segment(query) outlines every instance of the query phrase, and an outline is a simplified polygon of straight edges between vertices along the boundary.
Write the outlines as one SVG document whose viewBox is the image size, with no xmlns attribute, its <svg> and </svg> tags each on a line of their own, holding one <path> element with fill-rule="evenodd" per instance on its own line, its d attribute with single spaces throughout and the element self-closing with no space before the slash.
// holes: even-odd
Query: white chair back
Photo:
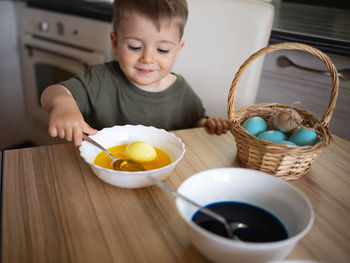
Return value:
<svg viewBox="0 0 350 263">
<path fill-rule="evenodd" d="M 184 35 L 185 45 L 174 67 L 174 72 L 182 74 L 202 100 L 209 116 L 221 117 L 227 119 L 227 96 L 233 79 L 241 64 L 252 54 L 268 44 L 272 26 L 274 10 L 272 5 L 254 0 L 188 0 L 189 16 Z M 255 61 L 242 76 L 235 97 L 235 109 L 255 103 L 258 85 L 262 68 L 263 58 Z"/>
</svg>

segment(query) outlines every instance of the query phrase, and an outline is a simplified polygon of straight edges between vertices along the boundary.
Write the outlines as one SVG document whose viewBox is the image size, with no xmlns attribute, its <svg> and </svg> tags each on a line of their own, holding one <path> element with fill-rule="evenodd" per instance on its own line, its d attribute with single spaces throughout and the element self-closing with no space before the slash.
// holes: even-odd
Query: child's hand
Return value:
<svg viewBox="0 0 350 263">
<path fill-rule="evenodd" d="M 223 133 L 226 133 L 228 129 L 228 124 L 227 120 L 220 118 L 213 117 L 209 117 L 208 119 L 204 118 L 198 121 L 197 124 L 198 127 L 206 127 L 208 128 L 210 133 L 215 133 L 219 135 Z"/>
<path fill-rule="evenodd" d="M 89 135 L 97 134 L 97 130 L 93 129 L 85 122 L 81 113 L 70 91 L 61 85 L 53 85 L 45 89 L 41 97 L 41 103 L 43 107 L 46 111 L 50 113 L 49 130 L 49 134 L 53 137 L 57 136 L 61 138 L 70 141 L 74 140 L 74 142 L 77 147 L 81 145 L 82 139 L 82 132 L 86 133 Z"/>
<path fill-rule="evenodd" d="M 77 147 L 81 145 L 82 139 L 82 134 L 83 132 L 89 135 L 97 134 L 97 131 L 89 126 L 84 120 L 82 115 L 77 107 L 73 106 L 73 107 L 68 105 L 62 106 L 56 107 L 52 109 L 50 117 L 49 126 L 49 132 L 50 136 L 55 137 L 57 136 L 68 141 L 74 140 L 74 142 Z"/>
</svg>

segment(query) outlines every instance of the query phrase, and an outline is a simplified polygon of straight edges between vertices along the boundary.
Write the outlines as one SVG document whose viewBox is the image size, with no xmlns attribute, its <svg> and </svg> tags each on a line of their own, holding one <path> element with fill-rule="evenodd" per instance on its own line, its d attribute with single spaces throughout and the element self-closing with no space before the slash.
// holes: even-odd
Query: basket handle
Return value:
<svg viewBox="0 0 350 263">
<path fill-rule="evenodd" d="M 331 118 L 333 113 L 338 95 L 339 84 L 339 80 L 336 68 L 329 57 L 325 54 L 319 50 L 308 45 L 303 44 L 299 43 L 289 42 L 287 43 L 282 43 L 270 45 L 263 48 L 256 52 L 247 59 L 241 66 L 235 76 L 232 82 L 228 97 L 228 117 L 230 122 L 233 118 L 234 114 L 234 99 L 239 80 L 241 76 L 248 66 L 257 58 L 268 53 L 279 50 L 300 50 L 305 51 L 312 54 L 317 57 L 324 62 L 328 69 L 330 73 L 332 80 L 332 90 L 327 112 L 323 116 L 321 124 L 324 127 L 328 127 Z"/>
</svg>

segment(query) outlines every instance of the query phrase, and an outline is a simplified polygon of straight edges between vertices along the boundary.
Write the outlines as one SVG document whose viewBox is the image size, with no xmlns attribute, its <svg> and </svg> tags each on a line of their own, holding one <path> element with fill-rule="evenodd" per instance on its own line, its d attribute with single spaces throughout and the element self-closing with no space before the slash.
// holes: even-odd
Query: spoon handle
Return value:
<svg viewBox="0 0 350 263">
<path fill-rule="evenodd" d="M 115 157 L 107 150 L 102 146 L 96 142 L 96 141 L 92 139 L 84 133 L 83 134 L 83 139 L 89 142 L 97 147 L 103 151 L 107 154 L 109 155 L 113 162 L 115 159 Z"/>
<path fill-rule="evenodd" d="M 159 180 L 149 175 L 148 174 L 148 178 L 153 182 L 160 188 L 171 194 L 176 197 L 180 198 L 196 207 L 202 212 L 214 218 L 225 225 L 226 227 L 228 224 L 228 223 L 226 219 L 222 216 L 200 205 L 184 196 L 168 186 L 163 183 Z"/>
</svg>

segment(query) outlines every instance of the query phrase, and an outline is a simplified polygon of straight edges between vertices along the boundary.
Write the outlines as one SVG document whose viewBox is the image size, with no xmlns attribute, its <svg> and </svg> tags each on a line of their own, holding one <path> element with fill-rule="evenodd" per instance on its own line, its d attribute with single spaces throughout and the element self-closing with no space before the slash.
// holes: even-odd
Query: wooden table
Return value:
<svg viewBox="0 0 350 263">
<path fill-rule="evenodd" d="M 55 145 L 4 151 L 3 156 L 3 180 L 1 254 L 2 262 L 166 262 L 208 262 L 191 244 L 185 224 L 177 212 L 173 197 L 154 186 L 142 189 L 125 189 L 114 187 L 103 182 L 94 175 L 87 164 L 80 158 L 79 151 L 71 144 Z M 313 228 L 298 244 L 288 257 L 290 259 L 311 259 L 324 262 L 350 262 L 350 143 L 336 136 L 334 143 L 321 153 L 308 175 L 290 183 L 303 191 L 313 204 L 316 216 Z M 186 153 L 184 158 L 177 166 L 174 171 L 164 182 L 173 188 L 177 188 L 181 182 L 193 174 L 206 169 L 222 167 L 238 167 L 234 137 L 229 133 L 220 136 L 208 134 L 203 128 L 175 131 L 186 145 Z"/>
</svg>

